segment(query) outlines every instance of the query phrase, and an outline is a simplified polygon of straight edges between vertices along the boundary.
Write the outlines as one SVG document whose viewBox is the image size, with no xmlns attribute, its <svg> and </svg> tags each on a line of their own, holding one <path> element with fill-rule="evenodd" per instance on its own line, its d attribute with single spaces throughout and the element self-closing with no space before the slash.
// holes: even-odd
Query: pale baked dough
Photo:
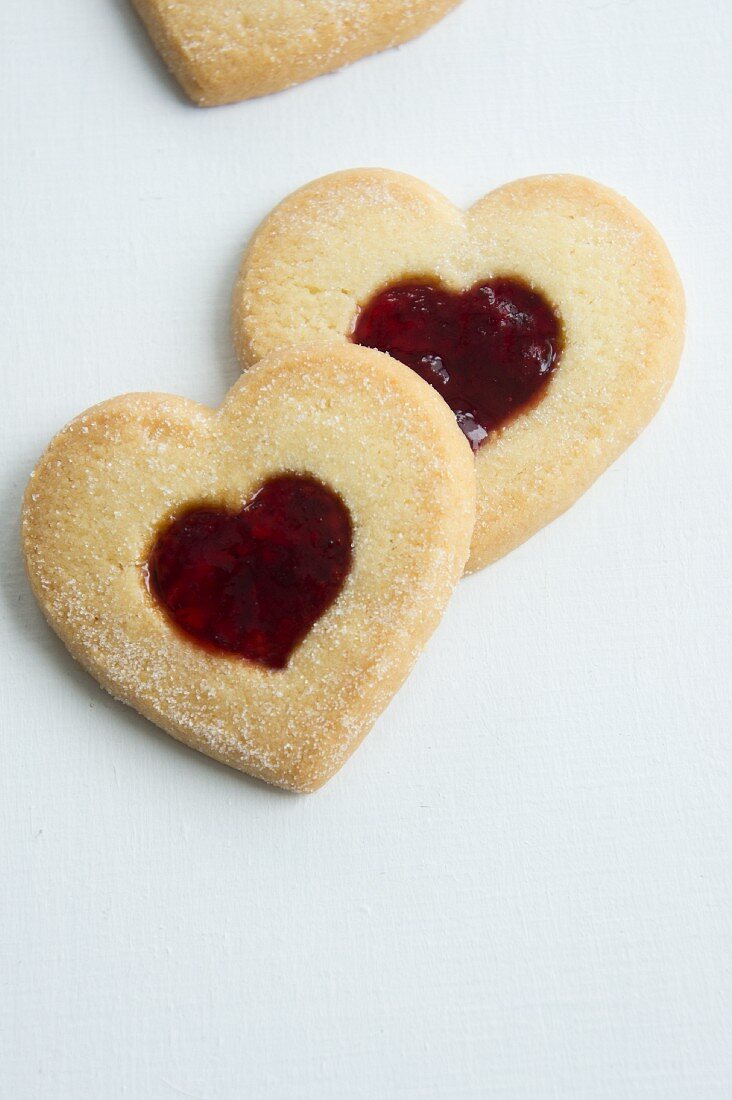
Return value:
<svg viewBox="0 0 732 1100">
<path fill-rule="evenodd" d="M 332 175 L 310 184 L 284 201 L 262 224 L 244 257 L 234 294 L 233 322 L 235 343 L 243 368 L 279 347 L 327 337 L 347 344 L 359 309 L 383 286 L 414 276 L 427 276 L 456 291 L 497 275 L 517 275 L 542 292 L 560 313 L 566 342 L 560 364 L 539 404 L 490 437 L 476 455 L 477 518 L 468 570 L 477 570 L 505 554 L 569 507 L 620 454 L 655 414 L 676 373 L 683 342 L 684 294 L 670 255 L 656 230 L 626 199 L 593 181 L 569 175 L 531 177 L 500 187 L 464 214 L 429 186 L 408 176 L 384 170 L 353 170 Z"/>
<path fill-rule="evenodd" d="M 404 679 L 439 618 L 466 561 L 474 518 L 475 479 L 470 453 L 444 402 L 412 372 L 375 351 L 333 345 L 271 357 L 240 380 L 217 412 L 179 397 L 150 394 L 126 395 L 98 405 L 71 422 L 52 442 L 32 476 L 24 500 L 22 527 L 25 560 L 32 588 L 52 626 L 73 654 L 111 693 L 193 748 L 270 783 L 300 791 L 313 791 L 332 776 L 354 750 Z M 273 671 L 239 657 L 209 653 L 174 629 L 147 590 L 143 571 L 156 528 L 188 502 L 240 507 L 268 477 L 284 471 L 311 474 L 342 495 L 354 522 L 353 567 L 339 596 L 294 652 L 285 671 Z"/>
<path fill-rule="evenodd" d="M 132 0 L 164 61 L 192 100 L 202 106 L 218 105 L 274 92 L 340 68 L 367 55 L 401 44 L 422 33 L 458 4 L 459 0 Z"/>
</svg>

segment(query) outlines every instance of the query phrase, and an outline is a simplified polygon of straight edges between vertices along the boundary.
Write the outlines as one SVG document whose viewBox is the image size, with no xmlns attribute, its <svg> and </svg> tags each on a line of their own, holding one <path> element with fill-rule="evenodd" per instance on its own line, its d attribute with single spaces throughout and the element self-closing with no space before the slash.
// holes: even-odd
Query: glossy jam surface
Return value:
<svg viewBox="0 0 732 1100">
<path fill-rule="evenodd" d="M 147 563 L 147 587 L 181 631 L 209 650 L 234 654 L 277 670 L 285 667 L 291 654 L 320 616 L 334 603 L 350 570 L 352 557 L 352 522 L 346 506 L 334 492 L 311 477 L 283 475 L 266 482 L 247 505 L 235 513 L 211 506 L 192 507 L 180 513 L 157 537 Z"/>
<path fill-rule="evenodd" d="M 430 283 L 405 283 L 392 285 L 376 295 L 359 313 L 352 336 L 353 342 L 384 351 L 413 369 L 443 395 L 475 452 L 492 432 L 510 421 L 515 414 L 535 403 L 541 397 L 560 358 L 562 342 L 561 324 L 553 308 L 542 295 L 515 278 L 500 277 L 479 284 L 456 294 Z"/>
</svg>

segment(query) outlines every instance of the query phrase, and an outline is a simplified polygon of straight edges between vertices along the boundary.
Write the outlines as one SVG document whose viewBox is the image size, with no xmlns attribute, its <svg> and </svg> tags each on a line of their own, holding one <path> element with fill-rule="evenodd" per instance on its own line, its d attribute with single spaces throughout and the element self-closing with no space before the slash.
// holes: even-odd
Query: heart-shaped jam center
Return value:
<svg viewBox="0 0 732 1100">
<path fill-rule="evenodd" d="M 439 391 L 454 412 L 474 451 L 495 431 L 540 398 L 560 358 L 562 347 L 561 323 L 553 308 L 542 295 L 515 278 L 502 277 L 483 282 L 456 294 L 428 282 L 393 284 L 376 295 L 361 311 L 354 325 L 353 342 L 386 352 L 407 365 Z"/>
<path fill-rule="evenodd" d="M 351 566 L 353 533 L 350 514 L 339 496 L 316 480 L 307 476 L 282 475 L 267 481 L 238 513 L 207 505 L 188 508 L 171 521 L 157 537 L 147 563 L 147 584 L 173 622 L 188 636 L 208 649 L 237 655 L 273 668 L 284 668 L 292 652 L 340 593 Z"/>
</svg>

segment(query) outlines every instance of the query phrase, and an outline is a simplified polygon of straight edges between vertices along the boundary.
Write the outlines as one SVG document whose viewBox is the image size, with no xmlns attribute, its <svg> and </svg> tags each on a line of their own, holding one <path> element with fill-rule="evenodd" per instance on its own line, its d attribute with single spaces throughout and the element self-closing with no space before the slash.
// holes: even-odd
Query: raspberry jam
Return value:
<svg viewBox="0 0 732 1100">
<path fill-rule="evenodd" d="M 387 287 L 368 302 L 358 315 L 352 336 L 354 343 L 384 351 L 413 369 L 442 395 L 456 415 L 457 421 L 475 451 L 497 429 L 540 399 L 560 359 L 562 347 L 561 322 L 553 309 L 542 295 L 515 278 L 501 277 L 482 282 L 463 292 L 453 293 L 429 282 L 407 282 Z"/>
<path fill-rule="evenodd" d="M 309 476 L 284 475 L 268 480 L 238 513 L 213 506 L 201 505 L 186 508 L 159 533 L 149 557 L 145 574 L 149 589 L 175 625 L 190 638 L 211 651 L 234 654 L 277 670 L 285 667 L 292 652 L 338 596 L 351 567 L 353 533 L 350 513 L 336 493 Z"/>
</svg>

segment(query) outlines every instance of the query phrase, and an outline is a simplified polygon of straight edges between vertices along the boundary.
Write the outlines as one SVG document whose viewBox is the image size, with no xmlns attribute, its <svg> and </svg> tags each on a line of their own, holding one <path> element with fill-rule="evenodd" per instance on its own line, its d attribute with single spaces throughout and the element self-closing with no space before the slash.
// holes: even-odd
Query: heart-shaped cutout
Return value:
<svg viewBox="0 0 732 1100">
<path fill-rule="evenodd" d="M 146 566 L 149 587 L 174 622 L 185 634 L 216 651 L 233 653 L 272 668 L 284 668 L 292 652 L 340 593 L 352 562 L 352 522 L 346 506 L 332 490 L 311 477 L 281 475 L 266 482 L 240 510 L 234 512 L 203 506 L 186 508 L 158 534 Z"/>
<path fill-rule="evenodd" d="M 541 295 L 514 279 L 501 278 L 482 283 L 458 294 L 431 284 L 405 283 L 386 288 L 366 304 L 357 319 L 352 338 L 355 343 L 382 351 L 403 362 L 437 390 L 452 409 L 474 452 L 479 449 L 492 433 L 540 398 L 561 356 L 561 325 L 555 312 Z"/>
<path fill-rule="evenodd" d="M 163 60 L 192 100 L 202 106 L 218 105 L 272 93 L 340 68 L 363 57 L 401 44 L 425 31 L 458 4 L 459 0 L 334 0 L 132 0 Z"/>
<path fill-rule="evenodd" d="M 34 592 L 51 624 L 74 655 L 107 689 L 179 739 L 212 757 L 277 785 L 307 792 L 323 784 L 345 762 L 402 682 L 439 618 L 465 564 L 474 520 L 474 470 L 469 450 L 445 403 L 413 373 L 384 355 L 354 345 L 331 345 L 275 355 L 242 378 L 216 412 L 180 398 L 149 394 L 129 395 L 98 405 L 71 423 L 54 439 L 31 478 L 23 506 L 24 557 Z M 246 609 L 237 636 L 236 609 Z M 245 590 L 261 604 L 252 608 Z"/>
<path fill-rule="evenodd" d="M 550 379 L 516 402 L 511 387 L 503 409 L 489 407 L 485 425 L 466 423 L 476 448 L 477 516 L 468 569 L 475 570 L 502 556 L 568 508 L 630 443 L 655 414 L 676 373 L 683 341 L 684 303 L 680 281 L 664 243 L 646 219 L 622 197 L 597 183 L 574 176 L 545 176 L 517 181 L 489 194 L 465 214 L 417 179 L 384 170 L 353 170 L 319 179 L 286 199 L 261 225 L 244 258 L 234 295 L 234 337 L 244 369 L 275 348 L 326 338 L 347 344 L 381 313 L 385 296 L 424 283 L 450 297 L 498 285 L 527 288 L 556 319 L 562 355 L 550 365 Z M 439 391 L 446 354 L 460 360 L 464 327 L 450 323 L 417 348 L 420 359 L 436 358 L 432 383 Z M 530 339 L 528 359 L 540 367 L 549 361 Z M 391 339 L 363 339 L 389 351 Z"/>
</svg>

